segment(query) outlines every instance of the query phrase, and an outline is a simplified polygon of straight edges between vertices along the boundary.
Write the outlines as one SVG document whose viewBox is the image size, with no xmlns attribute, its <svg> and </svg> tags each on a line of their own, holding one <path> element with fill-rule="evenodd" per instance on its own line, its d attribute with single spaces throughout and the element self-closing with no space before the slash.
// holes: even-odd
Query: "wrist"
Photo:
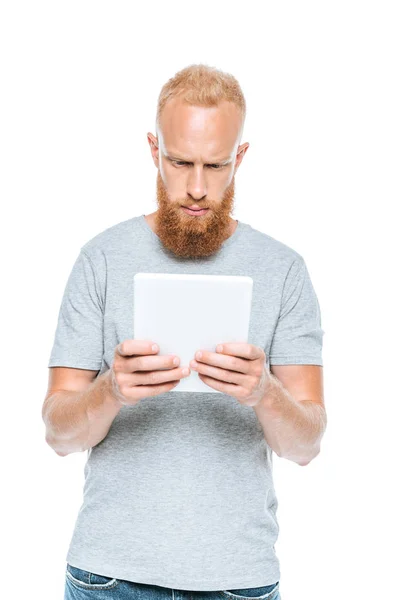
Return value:
<svg viewBox="0 0 400 600">
<path fill-rule="evenodd" d="M 104 389 L 104 399 L 108 404 L 112 404 L 116 409 L 120 410 L 124 404 L 123 402 L 124 398 L 122 395 L 120 395 L 115 385 L 114 374 L 112 369 L 108 369 L 105 373 L 102 374 Z"/>
<path fill-rule="evenodd" d="M 264 394 L 263 395 L 258 404 L 253 407 L 256 410 L 264 411 L 268 411 L 272 413 L 278 408 L 280 395 L 279 396 L 279 391 L 281 388 L 281 383 L 274 375 L 269 372 L 267 376 L 267 382 Z"/>
</svg>

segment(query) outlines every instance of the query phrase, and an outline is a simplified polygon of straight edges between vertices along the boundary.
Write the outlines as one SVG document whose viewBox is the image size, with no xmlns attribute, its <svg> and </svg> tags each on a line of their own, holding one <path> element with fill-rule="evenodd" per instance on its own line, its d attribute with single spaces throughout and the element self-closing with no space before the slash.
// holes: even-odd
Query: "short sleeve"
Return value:
<svg viewBox="0 0 400 600">
<path fill-rule="evenodd" d="M 82 248 L 73 266 L 66 284 L 58 316 L 58 320 L 48 366 L 60 366 L 96 370 L 100 370 L 103 356 L 103 314 L 101 293 L 92 261 Z"/>
<path fill-rule="evenodd" d="M 273 336 L 269 356 L 269 364 L 274 365 L 297 364 L 311 364 L 323 366 L 322 351 L 324 331 L 321 327 L 321 319 L 320 306 L 304 260 L 300 255 L 292 264 L 287 275 L 283 289 L 280 313 Z"/>
</svg>

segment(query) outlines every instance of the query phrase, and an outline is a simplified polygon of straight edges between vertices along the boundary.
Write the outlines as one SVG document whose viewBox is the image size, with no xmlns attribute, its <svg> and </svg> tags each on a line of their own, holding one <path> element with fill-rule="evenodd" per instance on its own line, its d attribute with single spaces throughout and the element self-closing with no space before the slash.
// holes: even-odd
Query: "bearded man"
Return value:
<svg viewBox="0 0 400 600">
<path fill-rule="evenodd" d="M 49 385 L 42 411 L 48 445 L 60 456 L 87 450 L 84 495 L 67 556 L 65 594 L 67 600 L 92 597 L 192 600 L 279 599 L 280 568 L 275 549 L 279 528 L 276 513 L 278 503 L 272 476 L 273 454 L 305 466 L 318 455 L 326 423 L 322 381 L 322 330 L 319 304 L 304 259 L 298 252 L 247 223 L 232 218 L 235 175 L 250 145 L 241 141 L 246 111 L 245 98 L 235 77 L 206 65 L 190 65 L 166 82 L 160 93 L 156 118 L 156 135 L 148 133 L 151 155 L 157 170 L 157 210 L 149 215 L 136 215 L 99 233 L 82 246 L 65 288 L 49 363 Z M 253 279 L 253 298 L 248 343 L 223 343 L 214 350 L 199 348 L 189 365 L 180 365 L 180 356 L 160 354 L 157 340 L 136 340 L 133 328 L 133 276 L 139 272 L 246 275 Z M 217 394 L 189 392 L 172 393 L 172 389 L 193 370 Z M 194 317 L 203 307 L 193 306 Z"/>
</svg>

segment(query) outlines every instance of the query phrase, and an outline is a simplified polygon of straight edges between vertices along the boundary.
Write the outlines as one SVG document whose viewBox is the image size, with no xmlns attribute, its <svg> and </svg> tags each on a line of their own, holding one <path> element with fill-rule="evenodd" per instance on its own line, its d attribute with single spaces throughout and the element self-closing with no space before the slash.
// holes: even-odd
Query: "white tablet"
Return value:
<svg viewBox="0 0 400 600">
<path fill-rule="evenodd" d="M 248 342 L 248 335 L 252 300 L 253 278 L 246 276 L 230 276 L 195 274 L 137 273 L 134 277 L 133 322 L 134 339 L 146 339 L 156 342 L 159 346 L 159 354 L 175 354 L 180 357 L 180 367 L 189 366 L 197 350 L 202 349 L 215 352 L 217 344 L 225 342 Z M 189 392 L 222 393 L 205 384 L 198 376 L 197 371 L 191 371 L 190 375 L 182 379 L 171 392 Z"/>
</svg>

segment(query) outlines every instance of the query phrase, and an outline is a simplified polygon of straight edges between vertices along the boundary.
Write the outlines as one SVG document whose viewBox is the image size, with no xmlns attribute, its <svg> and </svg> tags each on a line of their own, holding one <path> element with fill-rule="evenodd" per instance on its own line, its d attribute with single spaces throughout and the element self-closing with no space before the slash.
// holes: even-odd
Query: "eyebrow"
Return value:
<svg viewBox="0 0 400 600">
<path fill-rule="evenodd" d="M 191 161 L 185 158 L 181 158 L 165 153 L 166 158 L 170 160 L 172 160 L 189 163 L 189 164 L 193 164 L 193 161 Z M 215 164 L 224 165 L 228 164 L 232 162 L 232 160 L 230 157 L 226 159 L 212 161 L 204 164 Z"/>
</svg>

